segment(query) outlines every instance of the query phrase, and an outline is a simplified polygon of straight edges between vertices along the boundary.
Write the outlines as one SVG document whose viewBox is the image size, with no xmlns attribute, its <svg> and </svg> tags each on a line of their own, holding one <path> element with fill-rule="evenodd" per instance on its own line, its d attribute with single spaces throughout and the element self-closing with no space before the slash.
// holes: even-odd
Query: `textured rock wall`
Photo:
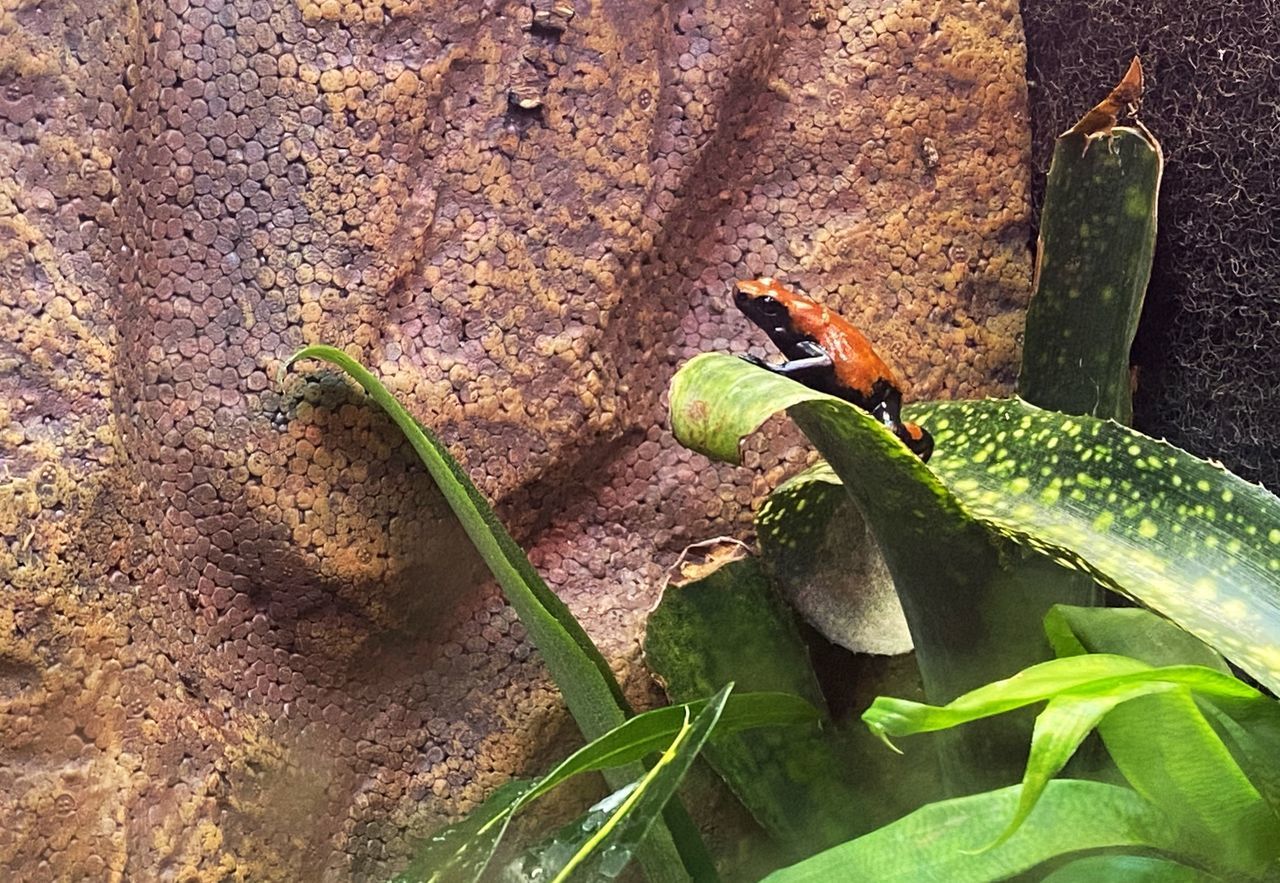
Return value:
<svg viewBox="0 0 1280 883">
<path fill-rule="evenodd" d="M 1204 456 L 1219 459 L 1240 475 L 1280 492 L 1280 346 L 1280 240 L 1274 216 L 1280 197 L 1280 153 L 1275 144 L 1280 127 L 1280 105 L 1276 98 L 1280 20 L 1272 3 L 1134 3 L 1123 0 L 1026 0 L 1023 5 L 1027 26 L 1036 164 L 1041 172 L 1048 164 L 1053 140 L 1120 75 L 1134 52 L 1141 53 L 1147 81 L 1142 117 L 1162 142 L 1166 157 L 1153 276 L 1133 356 L 1139 370 L 1134 419 L 1138 428 Z"/>
<path fill-rule="evenodd" d="M 638 660 L 638 635 L 667 565 L 687 541 L 748 528 L 750 501 L 808 456 L 790 432 L 754 442 L 745 471 L 714 466 L 675 447 L 663 425 L 662 394 L 675 365 L 698 350 L 762 344 L 726 306 L 731 279 L 772 272 L 828 300 L 863 325 L 920 396 L 959 396 L 1009 388 L 1029 278 L 1025 102 L 1020 24 L 1013 0 L 974 3 L 575 2 L 573 18 L 536 4 L 221 0 L 121 3 L 16 0 L 0 10 L 0 748 L 0 876 L 25 880 L 374 880 L 402 859 L 414 839 L 509 776 L 540 764 L 573 730 L 522 628 L 488 582 L 413 456 L 384 419 L 332 374 L 274 387 L 275 366 L 304 341 L 338 343 L 381 372 L 423 421 L 439 429 L 642 701 L 652 693 Z"/>
</svg>

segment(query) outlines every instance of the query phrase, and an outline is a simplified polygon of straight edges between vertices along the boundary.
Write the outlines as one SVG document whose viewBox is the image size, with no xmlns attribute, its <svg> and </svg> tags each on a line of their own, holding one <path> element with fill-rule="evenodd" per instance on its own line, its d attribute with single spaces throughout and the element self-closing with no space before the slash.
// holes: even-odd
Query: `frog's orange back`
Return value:
<svg viewBox="0 0 1280 883">
<path fill-rule="evenodd" d="M 866 337 L 852 324 L 825 306 L 786 288 L 773 278 L 765 277 L 757 280 L 739 282 L 738 287 L 754 296 L 769 295 L 786 306 L 795 327 L 815 340 L 832 358 L 837 379 L 850 389 L 869 397 L 878 381 L 883 381 L 896 389 L 901 386 L 891 369 L 877 354 Z"/>
</svg>

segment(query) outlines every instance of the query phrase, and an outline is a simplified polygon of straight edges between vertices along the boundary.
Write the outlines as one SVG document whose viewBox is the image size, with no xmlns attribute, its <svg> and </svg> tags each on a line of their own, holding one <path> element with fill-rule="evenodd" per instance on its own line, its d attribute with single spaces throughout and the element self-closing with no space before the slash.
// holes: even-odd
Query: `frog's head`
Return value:
<svg viewBox="0 0 1280 883">
<path fill-rule="evenodd" d="M 797 328 L 792 311 L 793 303 L 797 297 L 771 278 L 764 277 L 759 279 L 738 281 L 735 288 L 734 299 L 735 306 L 752 322 L 763 330 L 779 350 L 790 357 L 794 356 L 798 344 L 802 341 L 811 341 L 812 337 Z"/>
</svg>

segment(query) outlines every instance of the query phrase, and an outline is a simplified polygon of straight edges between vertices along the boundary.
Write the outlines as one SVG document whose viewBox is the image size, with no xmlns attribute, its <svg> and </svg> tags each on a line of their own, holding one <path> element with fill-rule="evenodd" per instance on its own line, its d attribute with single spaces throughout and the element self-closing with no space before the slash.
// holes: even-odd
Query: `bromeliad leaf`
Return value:
<svg viewBox="0 0 1280 883">
<path fill-rule="evenodd" d="M 1035 290 L 1028 309 L 1018 393 L 1038 406 L 1073 414 L 1088 414 L 1129 423 L 1131 415 L 1129 356 L 1151 270 L 1156 236 L 1156 209 L 1163 161 L 1158 143 L 1147 132 L 1118 127 L 1106 147 L 1081 154 L 1079 136 L 1058 138 L 1048 176 L 1037 250 Z"/>
<path fill-rule="evenodd" d="M 1087 608 L 1057 605 L 1045 616 L 1045 630 L 1056 654 L 1061 657 L 1091 653 L 1112 653 L 1133 657 L 1153 666 L 1187 664 L 1202 665 L 1230 675 L 1231 670 L 1220 654 L 1202 641 L 1169 621 L 1147 610 L 1139 608 Z"/>
<path fill-rule="evenodd" d="M 724 354 L 704 354 L 687 363 L 674 377 L 671 392 L 672 425 L 679 439 L 717 457 L 736 459 L 739 438 L 755 429 L 780 408 L 786 408 L 843 480 L 879 544 L 894 580 L 912 636 L 927 697 L 942 702 L 1045 657 L 1039 621 L 1052 603 L 1079 599 L 1074 584 L 1079 574 L 1063 570 L 1044 557 L 1023 555 L 968 514 L 957 499 L 898 439 L 867 413 L 842 400 L 828 396 Z M 1026 737 L 1020 725 L 1000 721 L 991 732 L 963 731 L 943 752 L 944 774 L 953 787 L 969 791 L 1005 783 L 1021 769 L 1016 757 Z M 1084 579 L 1082 588 L 1086 598 L 1093 582 Z"/>
<path fill-rule="evenodd" d="M 882 748 L 865 730 L 821 727 L 815 722 L 783 729 L 761 729 L 737 734 L 729 732 L 723 722 L 703 754 L 766 831 L 794 857 L 808 855 L 862 833 L 905 812 L 937 794 L 919 800 L 923 782 L 934 771 L 926 764 L 913 764 L 908 771 L 884 770 Z M 771 591 L 756 560 L 746 559 L 730 563 L 693 582 L 668 586 L 646 625 L 645 660 L 673 701 L 708 695 L 732 680 L 743 690 L 786 690 L 821 706 L 825 702 L 794 612 Z M 890 686 L 896 690 L 913 689 L 899 682 Z"/>
<path fill-rule="evenodd" d="M 1272 690 L 1280 690 L 1280 500 L 1266 490 L 1172 446 L 1111 422 L 1044 411 L 1019 400 L 930 403 L 909 409 L 912 417 L 929 425 L 938 445 L 930 466 L 970 513 L 1003 535 L 1050 553 L 1066 565 L 1083 568 L 1109 587 L 1154 609 L 1213 646 Z"/>
<path fill-rule="evenodd" d="M 891 575 L 876 542 L 851 498 L 828 463 L 823 460 L 777 487 L 758 508 L 755 522 L 761 558 L 774 588 L 829 641 L 859 654 L 896 655 L 912 651 L 911 637 Z"/>
<path fill-rule="evenodd" d="M 918 615 L 922 608 L 949 603 L 911 585 L 910 572 L 936 586 L 940 568 L 969 570 L 971 586 L 956 585 L 969 609 L 948 611 L 951 632 L 984 609 L 972 583 L 990 579 L 989 553 L 993 534 L 1041 551 L 1162 613 L 1226 655 L 1273 690 L 1280 689 L 1280 500 L 1265 490 L 1171 446 L 1110 422 L 1044 411 L 1019 400 L 930 403 L 907 408 L 906 415 L 932 431 L 937 447 L 928 467 L 912 457 L 885 429 L 851 406 L 725 355 L 707 354 L 691 360 L 676 374 L 671 391 L 672 422 L 678 438 L 709 454 L 736 461 L 738 441 L 778 410 L 787 409 L 835 468 L 871 524 L 895 578 L 918 647 L 952 641 L 946 632 L 924 635 Z M 921 657 L 927 683 L 947 678 Z M 947 661 L 965 666 L 958 650 Z M 986 646 L 1002 646 L 989 632 Z"/>
</svg>

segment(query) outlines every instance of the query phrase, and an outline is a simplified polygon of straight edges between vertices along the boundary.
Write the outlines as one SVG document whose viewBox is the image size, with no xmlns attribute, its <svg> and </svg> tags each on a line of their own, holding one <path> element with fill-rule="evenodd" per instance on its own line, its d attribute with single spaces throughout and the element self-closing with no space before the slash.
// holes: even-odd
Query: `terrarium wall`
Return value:
<svg viewBox="0 0 1280 883">
<path fill-rule="evenodd" d="M 416 838 L 572 739 L 573 729 L 522 628 L 484 574 L 407 445 L 358 392 L 330 373 L 275 385 L 278 364 L 304 342 L 332 342 L 364 360 L 447 441 L 643 704 L 652 691 L 638 658 L 638 636 L 666 569 L 687 542 L 748 529 L 751 501 L 810 456 L 793 434 L 754 443 L 745 470 L 713 465 L 675 446 L 664 423 L 663 392 L 676 364 L 700 350 L 763 348 L 726 300 L 732 280 L 772 273 L 827 301 L 861 325 L 921 399 L 1009 392 L 1030 276 L 1025 55 L 1017 4 L 588 2 L 533 8 L 527 3 L 193 1 L 7 3 L 0 22 L 0 876 L 16 879 L 376 879 L 401 862 Z"/>
</svg>

